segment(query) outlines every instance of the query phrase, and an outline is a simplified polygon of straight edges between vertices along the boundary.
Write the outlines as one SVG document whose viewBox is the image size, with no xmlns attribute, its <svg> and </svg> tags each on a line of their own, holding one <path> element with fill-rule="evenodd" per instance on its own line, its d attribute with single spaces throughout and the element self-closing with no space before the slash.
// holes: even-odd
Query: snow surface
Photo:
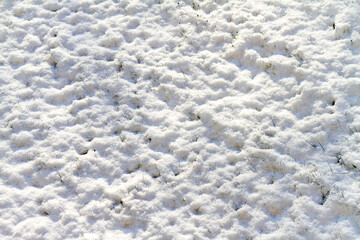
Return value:
<svg viewBox="0 0 360 240">
<path fill-rule="evenodd" d="M 295 1 L 291 0 L 235 1 L 207 0 L 200 1 L 144 0 L 29 0 L 23 1 L 1 0 L 0 8 L 0 239 L 284 239 L 360 239 L 360 1 Z"/>
</svg>

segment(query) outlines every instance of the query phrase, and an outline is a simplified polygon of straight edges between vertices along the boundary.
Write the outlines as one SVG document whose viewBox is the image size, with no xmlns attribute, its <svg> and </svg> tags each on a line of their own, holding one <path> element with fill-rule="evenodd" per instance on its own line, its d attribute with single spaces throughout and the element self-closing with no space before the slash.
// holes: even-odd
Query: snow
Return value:
<svg viewBox="0 0 360 240">
<path fill-rule="evenodd" d="M 0 7 L 0 239 L 284 239 L 359 239 L 360 233 L 360 6 L 358 1 L 287 1 L 183 0 L 111 0 L 34 0 L 24 1 L 2 0 Z"/>
</svg>

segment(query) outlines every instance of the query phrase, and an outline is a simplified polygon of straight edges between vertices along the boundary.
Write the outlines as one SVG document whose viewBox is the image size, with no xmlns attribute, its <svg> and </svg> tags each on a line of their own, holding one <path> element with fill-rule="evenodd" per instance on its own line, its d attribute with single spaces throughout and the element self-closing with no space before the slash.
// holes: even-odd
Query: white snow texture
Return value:
<svg viewBox="0 0 360 240">
<path fill-rule="evenodd" d="M 150 239 L 360 239 L 360 1 L 224 0 L 0 0 L 0 236 L 1 240 L 20 239 Z"/>
</svg>

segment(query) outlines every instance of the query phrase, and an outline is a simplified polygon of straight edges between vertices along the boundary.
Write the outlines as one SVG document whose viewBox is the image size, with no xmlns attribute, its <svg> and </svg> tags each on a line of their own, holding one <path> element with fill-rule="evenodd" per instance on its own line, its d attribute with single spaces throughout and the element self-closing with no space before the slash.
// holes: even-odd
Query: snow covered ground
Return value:
<svg viewBox="0 0 360 240">
<path fill-rule="evenodd" d="M 0 5 L 0 239 L 241 239 L 360 239 L 360 1 L 319 1 L 265 0 L 261 1 L 181 0 L 23 0 L 1 0 Z"/>
</svg>

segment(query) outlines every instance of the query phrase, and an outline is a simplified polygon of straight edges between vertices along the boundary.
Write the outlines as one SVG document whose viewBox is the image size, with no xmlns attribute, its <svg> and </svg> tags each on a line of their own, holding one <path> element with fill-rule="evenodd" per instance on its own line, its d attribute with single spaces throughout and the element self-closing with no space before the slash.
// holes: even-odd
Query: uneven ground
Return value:
<svg viewBox="0 0 360 240">
<path fill-rule="evenodd" d="M 359 239 L 360 228 L 360 1 L 233 1 L 101 0 L 57 1 L 33 0 L 23 1 L 1 0 L 0 6 L 0 239 L 292 239 Z"/>
</svg>

